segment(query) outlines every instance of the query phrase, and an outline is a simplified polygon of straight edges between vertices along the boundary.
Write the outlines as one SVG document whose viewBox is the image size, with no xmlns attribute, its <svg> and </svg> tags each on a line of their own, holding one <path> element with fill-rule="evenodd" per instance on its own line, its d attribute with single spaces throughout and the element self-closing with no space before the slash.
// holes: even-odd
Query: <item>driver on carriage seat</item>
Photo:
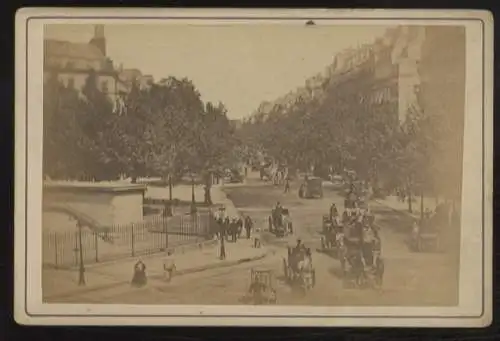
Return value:
<svg viewBox="0 0 500 341">
<path fill-rule="evenodd" d="M 297 244 L 293 250 L 293 254 L 297 255 L 302 252 L 307 251 L 303 243 L 302 245 L 302 241 L 301 239 L 297 239 Z"/>
<path fill-rule="evenodd" d="M 332 203 L 331 207 L 330 208 L 330 219 L 332 220 L 339 215 L 339 213 L 335 203 Z"/>
<path fill-rule="evenodd" d="M 276 204 L 275 208 L 275 212 L 276 216 L 278 216 L 282 214 L 282 209 L 283 209 L 279 201 Z"/>
</svg>

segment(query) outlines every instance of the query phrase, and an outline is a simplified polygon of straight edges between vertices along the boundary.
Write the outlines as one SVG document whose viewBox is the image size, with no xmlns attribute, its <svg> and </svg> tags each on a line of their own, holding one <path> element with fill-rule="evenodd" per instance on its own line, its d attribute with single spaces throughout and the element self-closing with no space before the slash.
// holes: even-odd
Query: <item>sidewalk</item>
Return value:
<svg viewBox="0 0 500 341">
<path fill-rule="evenodd" d="M 43 299 L 55 299 L 103 289 L 107 289 L 130 283 L 133 273 L 133 268 L 138 259 L 142 259 L 147 268 L 147 275 L 149 280 L 163 280 L 163 262 L 166 253 L 159 253 L 148 256 L 124 259 L 109 263 L 95 264 L 87 266 L 85 274 L 86 286 L 78 286 L 79 269 L 67 270 L 43 269 L 42 276 Z M 219 260 L 220 246 L 219 241 L 208 241 L 200 248 L 197 243 L 191 247 L 183 247 L 175 248 L 173 258 L 176 268 L 176 272 L 174 276 L 178 276 L 217 268 L 233 266 L 240 263 L 258 260 L 264 258 L 269 251 L 264 247 L 258 248 L 253 248 L 253 235 L 251 239 L 240 239 L 235 243 L 225 242 L 226 260 Z M 213 203 L 224 205 L 228 214 L 232 217 L 236 217 L 240 215 L 236 208 L 219 186 L 213 186 L 211 192 Z M 181 200 L 191 200 L 191 186 L 180 185 L 173 188 L 173 196 Z M 149 187 L 146 196 L 153 198 L 168 198 L 169 194 L 168 188 L 154 187 Z M 195 186 L 195 195 L 198 201 L 199 195 L 203 196 L 203 186 Z"/>
<path fill-rule="evenodd" d="M 372 199 L 376 202 L 393 210 L 406 215 L 413 218 L 420 219 L 421 209 L 420 197 L 415 197 L 412 203 L 412 214 L 408 210 L 408 201 L 402 202 L 400 201 L 397 196 L 388 196 L 384 199 Z M 435 199 L 431 198 L 424 198 L 424 210 L 428 208 L 428 209 L 435 210 Z"/>
<path fill-rule="evenodd" d="M 133 267 L 139 258 L 128 259 L 111 263 L 104 263 L 87 268 L 85 274 L 86 286 L 78 286 L 79 269 L 69 270 L 42 269 L 43 297 L 49 300 L 100 290 L 107 289 L 130 283 L 133 273 Z M 218 245 L 200 249 L 190 250 L 183 253 L 174 253 L 173 258 L 176 268 L 173 280 L 178 276 L 217 268 L 233 266 L 242 263 L 261 259 L 266 256 L 268 251 L 265 247 L 253 248 L 253 239 L 240 239 L 235 243 L 225 242 L 226 260 L 219 260 L 220 249 Z M 166 255 L 162 253 L 141 258 L 146 267 L 147 276 L 149 280 L 163 280 L 163 261 Z"/>
</svg>

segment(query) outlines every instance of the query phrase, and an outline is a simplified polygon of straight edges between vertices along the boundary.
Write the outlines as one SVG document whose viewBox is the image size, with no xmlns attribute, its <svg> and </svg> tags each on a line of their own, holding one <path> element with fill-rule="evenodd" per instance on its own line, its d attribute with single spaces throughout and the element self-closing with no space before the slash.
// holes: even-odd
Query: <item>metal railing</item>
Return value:
<svg viewBox="0 0 500 341">
<path fill-rule="evenodd" d="M 44 267 L 67 268 L 79 266 L 79 236 L 81 232 L 82 244 L 82 257 L 85 264 L 90 264 L 130 257 L 152 254 L 184 244 L 197 243 L 210 237 L 213 217 L 208 213 L 202 213 L 195 215 L 187 215 L 168 217 L 154 217 L 139 223 L 112 226 L 104 228 L 94 229 L 81 228 L 81 231 L 77 229 L 65 232 L 43 232 L 42 241 L 42 262 Z"/>
</svg>

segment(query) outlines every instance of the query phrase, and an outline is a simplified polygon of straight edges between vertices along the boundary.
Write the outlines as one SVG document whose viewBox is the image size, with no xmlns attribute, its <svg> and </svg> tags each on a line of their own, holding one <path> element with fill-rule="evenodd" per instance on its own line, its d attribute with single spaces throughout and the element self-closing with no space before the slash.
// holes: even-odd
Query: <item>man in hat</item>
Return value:
<svg viewBox="0 0 500 341">
<path fill-rule="evenodd" d="M 225 240 L 223 236 L 220 240 L 220 256 L 219 254 L 220 260 L 225 260 L 226 258 L 226 257 Z"/>
<path fill-rule="evenodd" d="M 245 225 L 246 235 L 247 239 L 250 239 L 250 237 L 253 225 L 253 222 L 250 216 L 247 215 L 245 218 L 245 222 L 244 227 Z"/>
<path fill-rule="evenodd" d="M 163 264 L 164 276 L 167 281 L 170 282 L 176 269 L 175 260 L 174 262 L 173 256 L 173 252 L 168 250 L 167 255 L 163 261 Z"/>
</svg>

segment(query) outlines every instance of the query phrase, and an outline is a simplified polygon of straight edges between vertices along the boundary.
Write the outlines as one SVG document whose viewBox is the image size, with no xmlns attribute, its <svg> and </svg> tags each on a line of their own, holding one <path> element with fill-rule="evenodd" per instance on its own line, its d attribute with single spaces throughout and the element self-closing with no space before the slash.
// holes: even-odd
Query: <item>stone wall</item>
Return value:
<svg viewBox="0 0 500 341">
<path fill-rule="evenodd" d="M 83 183 L 73 184 L 65 183 L 67 184 L 52 184 L 49 186 L 45 186 L 43 199 L 44 207 L 44 224 L 51 224 L 50 218 L 55 210 L 64 214 L 66 209 L 73 212 L 73 211 L 85 218 L 89 218 L 100 226 L 109 226 L 119 224 L 129 224 L 143 221 L 143 202 L 145 186 L 137 185 L 125 185 L 115 184 L 107 186 L 103 185 L 90 184 L 86 187 Z"/>
</svg>

